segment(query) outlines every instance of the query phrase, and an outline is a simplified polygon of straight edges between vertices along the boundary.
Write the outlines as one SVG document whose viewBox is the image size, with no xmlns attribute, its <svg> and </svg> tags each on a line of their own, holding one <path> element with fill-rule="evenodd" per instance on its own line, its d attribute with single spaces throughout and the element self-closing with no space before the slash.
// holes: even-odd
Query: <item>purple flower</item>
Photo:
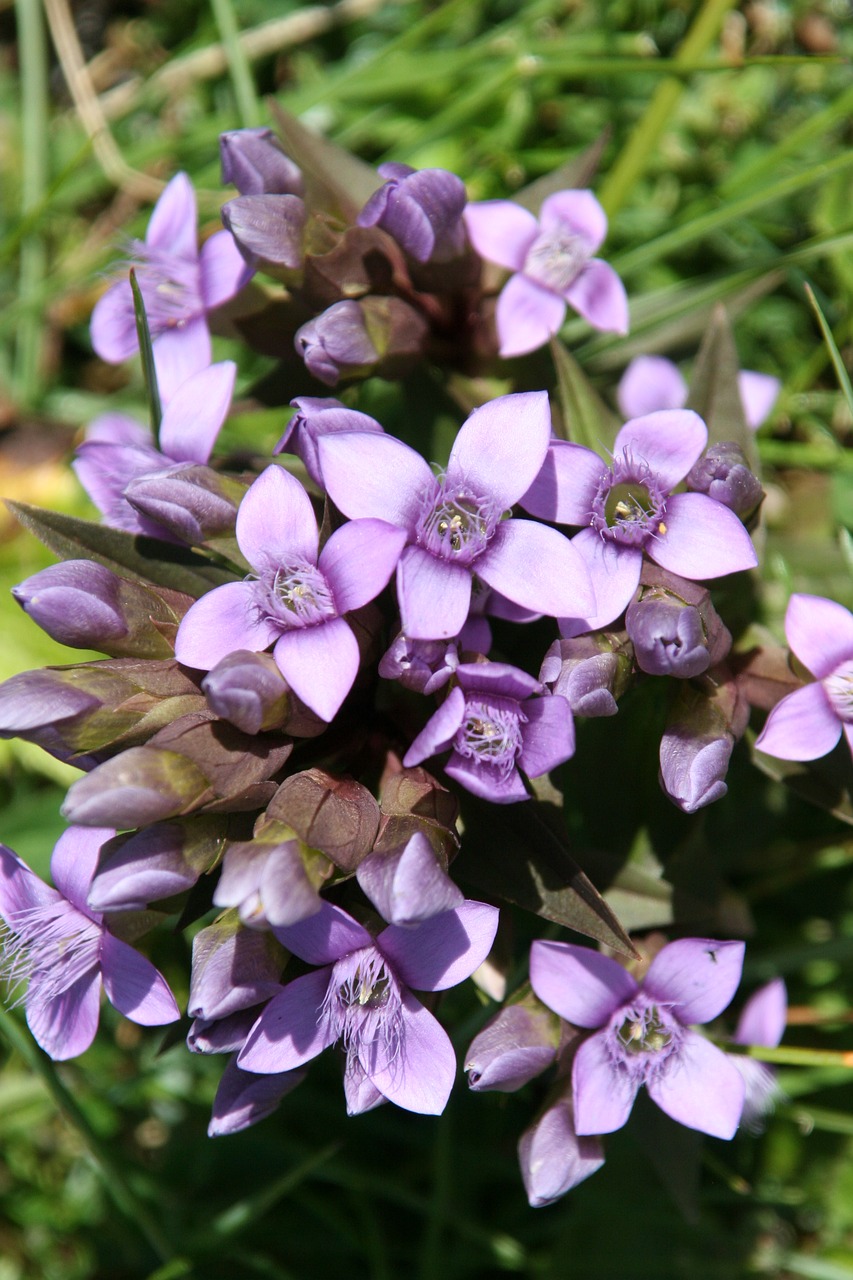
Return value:
<svg viewBox="0 0 853 1280">
<path fill-rule="evenodd" d="M 458 683 L 409 748 L 403 762 L 408 768 L 452 746 L 453 750 L 444 771 L 472 793 L 497 803 L 511 803 L 529 798 L 518 769 L 536 778 L 568 759 L 574 753 L 574 727 L 569 703 L 558 695 L 544 694 L 544 687 L 531 676 L 505 663 L 460 664 L 456 672 Z"/>
<path fill-rule="evenodd" d="M 567 616 L 560 628 L 566 636 L 602 628 L 621 614 L 639 585 L 644 552 L 663 568 L 690 580 L 714 578 L 757 565 L 756 553 L 742 522 L 726 507 L 702 493 L 671 493 L 701 455 L 707 441 L 707 427 L 693 411 L 658 411 L 625 423 L 617 435 L 609 468 L 594 451 L 564 441 L 553 441 L 537 479 L 521 500 L 523 507 L 537 516 L 564 524 L 586 526 L 572 541 L 591 570 L 598 606 L 595 615 Z"/>
<path fill-rule="evenodd" d="M 103 514 L 104 522 L 112 527 L 161 538 L 165 537 L 164 528 L 132 507 L 125 495 L 128 485 L 136 479 L 174 473 L 187 466 L 207 463 L 217 436 L 229 411 L 237 366 L 229 360 L 206 367 L 188 377 L 172 396 L 163 413 L 157 448 L 147 429 L 129 417 L 118 413 L 105 414 L 92 423 L 72 465 L 88 495 Z"/>
<path fill-rule="evenodd" d="M 411 640 L 401 631 L 379 662 L 378 671 L 382 679 L 397 680 L 403 687 L 419 693 L 430 695 L 446 685 L 459 665 L 458 647 L 455 641 L 441 640 Z"/>
<path fill-rule="evenodd" d="M 171 180 L 154 207 L 144 242 L 132 241 L 131 262 L 142 294 L 153 345 L 159 390 L 165 403 L 188 377 L 211 364 L 211 343 L 206 314 L 234 296 L 252 276 L 228 231 L 219 232 L 210 237 L 199 250 L 197 243 L 197 214 L 195 193 L 187 174 L 179 173 Z M 112 285 L 96 304 L 91 319 L 91 338 L 96 353 L 109 363 L 120 363 L 136 353 L 138 345 L 133 297 L 129 281 L 124 278 Z"/>
<path fill-rule="evenodd" d="M 340 1040 L 347 1054 L 347 1100 L 350 1113 L 367 1109 L 385 1098 L 414 1113 L 441 1114 L 454 1082 L 456 1059 L 447 1033 L 410 990 L 439 991 L 454 986 L 471 975 L 488 954 L 499 922 L 497 909 L 482 903 L 468 902 L 415 924 L 389 925 L 374 937 L 347 912 L 325 901 L 318 915 L 275 933 L 287 949 L 309 964 L 322 966 L 289 983 L 260 1016 L 237 1061 L 240 1068 L 263 1074 L 294 1070 Z"/>
<path fill-rule="evenodd" d="M 220 152 L 223 183 L 235 185 L 241 195 L 273 194 L 303 196 L 304 186 L 301 170 L 285 153 L 278 138 L 270 128 L 265 126 L 224 132 L 220 136 Z"/>
<path fill-rule="evenodd" d="M 784 981 L 778 977 L 758 989 L 745 1004 L 738 1021 L 733 1041 L 741 1045 L 776 1047 L 781 1041 L 787 1023 L 787 994 Z M 739 1054 L 732 1054 L 731 1060 L 744 1080 L 746 1091 L 742 1122 L 749 1128 L 758 1128 L 760 1120 L 772 1107 L 781 1094 L 774 1070 L 758 1059 Z"/>
<path fill-rule="evenodd" d="M 47 886 L 8 848 L 0 844 L 0 913 L 6 925 L 0 968 L 7 982 L 27 981 L 26 1016 L 32 1035 L 51 1058 L 60 1062 L 80 1055 L 91 1045 L 98 1027 L 101 986 L 105 988 L 109 1000 L 124 1016 L 142 1025 L 160 1025 L 177 1020 L 180 1012 L 163 977 L 148 960 L 110 933 L 101 914 L 88 908 L 87 897 L 101 845 L 115 834 L 112 829 L 69 828 L 59 840 L 51 858 L 51 872 L 57 888 Z"/>
<path fill-rule="evenodd" d="M 498 297 L 496 319 L 501 355 L 507 357 L 523 354 L 539 347 L 561 328 L 568 303 L 597 329 L 625 334 L 628 330 L 628 307 L 624 287 L 611 266 L 593 256 L 607 235 L 607 216 L 591 190 L 569 190 L 550 195 L 543 203 L 538 221 L 532 213 L 512 202 L 497 200 L 469 204 L 463 215 L 473 247 L 484 258 L 514 272 Z"/>
<path fill-rule="evenodd" d="M 416 170 L 405 164 L 389 163 L 379 166 L 378 173 L 387 181 L 370 198 L 358 217 L 358 225 L 364 227 L 379 226 L 391 235 L 409 255 L 421 263 L 449 261 L 461 255 L 465 247 L 465 229 L 462 218 L 467 198 L 464 183 L 455 175 L 443 169 Z"/>
<path fill-rule="evenodd" d="M 744 1102 L 744 1082 L 729 1056 L 689 1026 L 714 1019 L 730 1003 L 740 980 L 744 950 L 743 942 L 688 938 L 666 945 L 654 959 L 641 987 L 617 961 L 586 948 L 567 943 L 535 941 L 531 949 L 531 985 L 540 999 L 567 1021 L 593 1032 L 578 1047 L 572 1070 L 575 1127 L 578 1135 L 606 1134 L 622 1127 L 628 1118 L 639 1087 L 645 1085 L 654 1102 L 677 1122 L 717 1137 L 731 1138 L 737 1128 Z"/>
<path fill-rule="evenodd" d="M 554 530 L 532 521 L 501 518 L 532 484 L 543 463 L 550 438 L 550 414 L 546 392 L 502 396 L 474 411 L 458 432 L 444 477 L 439 481 L 421 455 L 392 436 L 361 432 L 325 436 L 318 441 L 322 469 L 329 495 L 339 509 L 352 518 L 373 515 L 405 531 L 407 544 L 397 567 L 397 590 L 403 630 L 411 640 L 455 639 L 464 626 L 471 603 L 473 574 L 516 605 L 554 617 L 583 612 L 593 604 L 585 566 L 568 540 Z"/>
<path fill-rule="evenodd" d="M 815 682 L 806 685 L 783 698 L 772 710 L 755 746 L 769 755 L 788 760 L 808 761 L 822 757 L 834 748 L 843 733 L 853 750 L 853 615 L 837 602 L 817 596 L 797 594 L 791 596 L 786 613 L 785 632 L 791 650 L 815 678 Z"/>
<path fill-rule="evenodd" d="M 354 375 L 369 369 L 379 361 L 380 355 L 367 327 L 365 313 L 357 301 L 348 299 L 334 304 L 298 329 L 294 338 L 295 348 L 311 374 L 326 385 L 335 386 L 342 376 Z"/>
<path fill-rule="evenodd" d="M 602 1144 L 594 1137 L 577 1135 L 570 1088 L 564 1087 L 522 1135 L 517 1146 L 522 1177 L 530 1205 L 535 1208 L 548 1206 L 598 1170 L 604 1163 Z"/>
<path fill-rule="evenodd" d="M 356 520 L 342 526 L 329 538 L 319 556 L 319 534 L 310 498 L 297 480 L 278 466 L 269 466 L 250 487 L 239 509 L 236 527 L 237 544 L 254 571 L 253 578 L 220 586 L 202 597 L 189 610 L 178 629 L 175 652 L 179 663 L 208 671 L 234 650 L 262 651 L 274 644 L 273 656 L 284 678 L 304 704 L 325 720 L 332 720 L 351 687 L 359 667 L 359 650 L 355 634 L 343 615 L 371 601 L 386 585 L 405 542 L 405 533 L 379 520 Z"/>
<path fill-rule="evenodd" d="M 304 464 L 310 478 L 320 487 L 324 487 L 317 442 L 323 436 L 340 432 L 354 432 L 361 431 L 383 433 L 383 427 L 369 415 L 348 408 L 335 398 L 296 397 L 291 403 L 296 410 L 281 438 L 273 450 L 274 454 L 286 452 L 298 455 Z"/>
<path fill-rule="evenodd" d="M 240 1132 L 273 1114 L 284 1097 L 301 1083 L 308 1071 L 304 1068 L 272 1075 L 259 1075 L 244 1071 L 238 1067 L 234 1058 L 226 1067 L 217 1090 L 207 1132 L 209 1137 L 225 1136 Z"/>
<path fill-rule="evenodd" d="M 733 510 L 739 517 L 746 519 L 754 512 L 762 498 L 763 494 L 760 480 L 750 469 L 743 451 L 735 442 L 722 442 L 711 446 L 686 476 L 686 485 L 689 490 L 704 493 Z"/>
<path fill-rule="evenodd" d="M 676 365 L 664 357 L 652 355 L 641 355 L 630 362 L 617 388 L 617 398 L 620 410 L 626 418 L 640 417 L 658 410 L 683 408 L 688 399 L 688 387 Z M 751 371 L 742 371 L 737 374 L 738 388 L 747 426 L 755 431 L 769 415 L 778 397 L 781 385 L 779 380 L 769 375 Z"/>
</svg>

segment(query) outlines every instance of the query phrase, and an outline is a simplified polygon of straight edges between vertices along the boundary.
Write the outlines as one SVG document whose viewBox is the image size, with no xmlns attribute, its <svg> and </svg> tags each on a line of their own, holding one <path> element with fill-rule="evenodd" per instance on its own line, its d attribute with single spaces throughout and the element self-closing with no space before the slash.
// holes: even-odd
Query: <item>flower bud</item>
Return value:
<svg viewBox="0 0 853 1280">
<path fill-rule="evenodd" d="M 181 593 L 156 589 L 120 577 L 104 566 L 92 560 L 68 560 L 44 569 L 13 588 L 12 594 L 27 614 L 55 640 L 74 648 L 92 648 L 116 657 L 163 658 L 173 653 L 167 635 L 172 632 L 192 601 Z"/>
<path fill-rule="evenodd" d="M 421 263 L 450 261 L 464 253 L 466 238 L 462 215 L 467 199 L 464 183 L 456 175 L 441 169 L 416 170 L 404 164 L 388 163 L 380 166 L 378 172 L 387 182 L 370 197 L 357 219 L 361 227 L 381 226 L 412 257 Z"/>
<path fill-rule="evenodd" d="M 235 1053 L 242 1049 L 254 1024 L 269 1001 L 265 1001 L 217 1019 L 195 1018 L 187 1035 L 187 1045 L 191 1052 L 203 1054 Z M 277 994 L 284 989 L 283 985 L 279 985 Z"/>
<path fill-rule="evenodd" d="M 304 261 L 304 234 L 307 215 L 303 201 L 295 195 L 262 194 L 258 195 L 242 195 L 226 203 L 221 210 L 222 221 L 233 237 L 242 256 L 251 267 L 259 266 L 268 273 L 289 280 L 289 273 L 301 271 Z"/>
<path fill-rule="evenodd" d="M 221 907 L 237 907 L 241 922 L 250 927 L 284 927 L 292 925 L 317 913 L 321 905 L 318 889 L 333 869 L 328 860 L 314 850 L 305 849 L 290 827 L 269 821 L 261 825 L 253 840 L 230 843 L 225 855 L 221 876 L 213 897 L 214 904 Z"/>
<path fill-rule="evenodd" d="M 274 132 L 269 127 L 258 127 L 225 132 L 220 135 L 220 150 L 223 184 L 235 185 L 242 196 L 272 194 L 302 196 L 304 191 L 301 169 L 287 156 Z"/>
<path fill-rule="evenodd" d="M 395 924 L 413 924 L 458 907 L 464 902 L 464 895 L 446 873 L 426 836 L 417 831 L 401 848 L 388 852 L 372 852 L 359 864 L 356 874 L 359 885 L 386 921 Z"/>
<path fill-rule="evenodd" d="M 220 474 L 206 466 L 197 464 L 180 466 L 131 480 L 124 491 L 124 496 L 135 510 L 189 545 L 198 545 L 216 537 L 233 534 L 240 501 L 247 487 Z"/>
<path fill-rule="evenodd" d="M 628 687 L 631 677 L 631 648 L 624 633 L 597 632 L 554 642 L 546 653 L 539 675 L 541 681 L 569 702 L 574 714 L 589 718 L 614 715 L 618 711 L 617 700 Z"/>
<path fill-rule="evenodd" d="M 356 377 L 374 373 L 387 377 L 401 376 L 411 363 L 423 354 L 428 325 L 422 315 L 400 299 L 393 297 L 368 296 L 356 302 L 350 299 L 336 303 L 297 331 L 294 344 L 312 375 L 332 387 L 343 377 Z"/>
<path fill-rule="evenodd" d="M 397 680 L 404 688 L 427 695 L 434 693 L 448 682 L 459 663 L 458 647 L 455 641 L 440 640 L 436 641 L 412 640 L 400 632 L 390 647 L 380 660 L 378 669 L 380 677 L 390 680 Z"/>
<path fill-rule="evenodd" d="M 323 479 L 317 442 L 322 436 L 342 432 L 383 432 L 381 425 L 369 415 L 349 409 L 336 399 L 303 396 L 293 399 L 290 404 L 298 410 L 291 419 L 283 435 L 273 450 L 274 454 L 285 452 L 293 453 L 301 458 L 311 479 L 321 488 L 325 488 Z"/>
<path fill-rule="evenodd" d="M 218 817 L 203 817 L 190 820 L 153 824 L 129 836 L 118 836 L 103 846 L 99 865 L 89 890 L 88 902 L 94 911 L 141 909 L 151 903 L 188 890 L 215 865 L 222 852 L 226 827 L 226 819 Z"/>
<path fill-rule="evenodd" d="M 232 1060 L 225 1069 L 214 1100 L 211 1117 L 207 1132 L 211 1138 L 237 1133 L 263 1120 L 275 1111 L 283 1098 L 305 1079 L 308 1069 L 306 1065 L 289 1071 L 261 1075 L 245 1071 L 236 1065 L 236 1060 Z"/>
<path fill-rule="evenodd" d="M 762 499 L 763 493 L 760 481 L 750 469 L 742 449 L 735 442 L 725 442 L 710 446 L 703 457 L 696 463 L 686 478 L 687 489 L 703 493 L 731 509 L 742 519 L 746 519 L 755 511 Z"/>
<path fill-rule="evenodd" d="M 271 933 L 248 929 L 241 923 L 236 911 L 229 911 L 198 933 L 193 940 L 191 984 L 187 1010 L 190 1017 L 208 1020 L 218 1020 L 259 1004 L 280 993 L 280 980 L 288 954 Z"/>
<path fill-rule="evenodd" d="M 578 1137 L 575 1126 L 570 1083 L 561 1087 L 559 1092 L 522 1135 L 517 1146 L 522 1177 L 531 1207 L 542 1207 L 552 1203 L 599 1169 L 605 1160 L 601 1141 L 595 1137 Z"/>
<path fill-rule="evenodd" d="M 684 812 L 692 813 L 724 796 L 728 790 L 725 779 L 734 742 L 744 733 L 749 707 L 740 696 L 734 680 L 729 679 L 700 690 L 684 684 L 670 714 L 660 746 L 660 783 L 666 795 Z"/>
<path fill-rule="evenodd" d="M 246 733 L 251 735 L 283 726 L 287 721 L 290 710 L 289 687 L 271 656 L 239 649 L 223 658 L 201 682 L 209 707 L 218 715 Z"/>
<path fill-rule="evenodd" d="M 670 675 L 683 679 L 695 677 L 705 671 L 711 662 L 698 609 L 664 592 L 650 592 L 628 606 L 625 621 L 627 633 L 633 644 L 636 662 L 641 670 L 652 675 Z"/>
<path fill-rule="evenodd" d="M 513 1092 L 543 1072 L 556 1061 L 560 1038 L 560 1021 L 531 994 L 521 1001 L 503 1007 L 473 1040 L 466 1055 L 465 1064 L 469 1086 L 474 1091 Z"/>
</svg>

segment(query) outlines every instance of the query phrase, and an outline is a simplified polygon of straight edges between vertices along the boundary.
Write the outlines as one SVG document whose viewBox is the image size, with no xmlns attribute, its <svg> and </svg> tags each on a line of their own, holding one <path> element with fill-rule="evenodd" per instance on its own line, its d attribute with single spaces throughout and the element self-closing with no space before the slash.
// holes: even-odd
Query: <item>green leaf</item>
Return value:
<svg viewBox="0 0 853 1280">
<path fill-rule="evenodd" d="M 155 539 L 129 533 L 75 517 L 8 500 L 7 505 L 22 524 L 61 559 L 90 559 L 116 572 L 146 582 L 180 591 L 197 598 L 216 586 L 236 580 L 236 574 L 187 549 Z"/>
<path fill-rule="evenodd" d="M 563 438 L 591 449 L 609 463 L 611 449 L 621 424 L 617 416 L 606 406 L 590 383 L 581 367 L 557 336 L 551 338 L 551 350 L 557 376 L 557 388 L 563 420 Z"/>
<path fill-rule="evenodd" d="M 810 285 L 805 284 L 805 292 L 817 318 L 836 373 L 839 385 L 844 395 L 849 411 L 853 417 L 853 387 L 831 330 L 814 293 Z"/>
<path fill-rule="evenodd" d="M 487 893 L 505 899 L 558 924 L 592 938 L 632 957 L 637 954 L 617 917 L 569 853 L 560 810 L 555 805 L 536 800 L 500 808 L 467 795 L 461 800 L 465 832 L 458 868 L 461 874 Z"/>
<path fill-rule="evenodd" d="M 551 195 L 562 191 L 589 188 L 599 168 L 603 153 L 609 141 L 612 130 L 607 126 L 589 147 L 577 155 L 570 158 L 552 172 L 541 177 L 515 194 L 512 200 L 537 215 L 544 200 Z"/>
<path fill-rule="evenodd" d="M 162 411 L 153 352 L 153 346 L 142 293 L 137 281 L 135 268 L 131 268 L 129 273 L 130 283 L 133 299 L 142 368 L 148 398 L 151 427 L 155 445 L 159 445 L 159 434 L 162 417 Z"/>
<path fill-rule="evenodd" d="M 758 472 L 759 462 L 753 434 L 747 426 L 738 385 L 739 362 L 730 322 L 725 307 L 719 303 L 714 309 L 694 366 L 687 406 L 699 414 L 707 423 L 709 434 L 709 444 L 733 442 L 740 446 L 752 470 Z"/>
</svg>

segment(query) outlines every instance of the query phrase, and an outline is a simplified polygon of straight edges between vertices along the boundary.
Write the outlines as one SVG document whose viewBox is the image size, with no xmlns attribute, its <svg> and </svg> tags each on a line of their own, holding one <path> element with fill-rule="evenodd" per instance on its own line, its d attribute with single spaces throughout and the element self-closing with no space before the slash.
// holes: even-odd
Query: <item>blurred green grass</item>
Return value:
<svg viewBox="0 0 853 1280">
<path fill-rule="evenodd" d="M 107 370 L 91 356 L 87 319 L 119 237 L 142 232 L 150 204 L 139 196 L 184 167 L 201 189 L 202 216 L 213 226 L 221 198 L 216 139 L 221 130 L 266 118 L 265 94 L 374 162 L 391 158 L 460 172 L 473 198 L 508 195 L 607 134 L 597 188 L 612 215 L 606 254 L 624 276 L 632 300 L 633 330 L 627 344 L 570 322 L 564 336 L 606 398 L 631 354 L 657 350 L 690 364 L 714 303 L 724 301 L 732 316 L 742 365 L 780 376 L 784 393 L 758 440 L 771 493 L 763 607 L 777 636 L 789 591 L 806 590 L 852 603 L 850 539 L 853 528 L 852 422 L 804 286 L 810 282 L 844 362 L 850 368 L 853 201 L 849 8 L 832 0 L 618 1 L 600 6 L 563 0 L 349 3 L 319 16 L 301 4 L 81 2 L 74 10 L 115 153 L 94 148 L 70 100 L 36 0 L 0 9 L 0 485 L 6 495 L 82 512 L 85 502 L 64 467 L 74 433 L 108 404 L 145 414 L 139 370 Z M 209 1142 L 204 1132 L 221 1065 L 156 1043 L 104 1008 L 104 1034 L 82 1060 L 40 1077 L 10 1041 L 0 1079 L 0 1280 L 206 1276 L 486 1278 L 506 1273 L 563 1280 L 765 1276 L 853 1279 L 853 1085 L 846 1067 L 783 1068 L 779 1078 L 787 1094 L 761 1136 L 707 1144 L 692 1218 L 655 1173 L 654 1140 L 639 1126 L 612 1139 L 605 1169 L 551 1210 L 529 1211 L 518 1176 L 514 1145 L 542 1096 L 536 1085 L 510 1097 L 457 1095 L 440 1122 L 384 1109 L 347 1122 L 335 1062 L 323 1060 L 277 1116 L 242 1136 Z M 765 780 L 757 812 L 738 809 L 736 794 L 757 796 L 740 759 L 724 807 L 708 820 L 713 845 L 756 920 L 748 971 L 754 983 L 783 972 L 797 1016 L 785 1043 L 852 1051 L 853 901 L 848 830 Z M 58 831 L 63 770 L 19 744 L 1 744 L 3 837 L 43 872 Z M 0 675 L 77 657 L 49 641 L 4 600 Z M 0 545 L 0 581 L 4 589 L 49 561 L 37 544 L 4 528 Z M 303 28 L 299 39 L 251 58 L 235 36 L 273 22 Z M 163 934 L 153 958 L 185 984 L 186 942 Z M 238 357 L 242 393 L 267 366 L 221 338 L 216 353 Z M 448 1007 L 473 1028 L 479 1015 L 473 994 L 455 992 Z M 229 448 L 253 440 L 249 414 L 228 425 Z M 80 1110 L 75 1120 L 56 1106 L 65 1087 Z"/>
</svg>

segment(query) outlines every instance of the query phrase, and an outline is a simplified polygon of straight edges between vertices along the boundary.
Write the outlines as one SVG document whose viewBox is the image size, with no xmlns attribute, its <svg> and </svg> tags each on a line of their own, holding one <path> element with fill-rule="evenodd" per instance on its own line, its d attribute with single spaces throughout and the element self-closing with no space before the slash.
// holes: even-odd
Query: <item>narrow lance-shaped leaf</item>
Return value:
<svg viewBox="0 0 853 1280">
<path fill-rule="evenodd" d="M 593 450 L 609 464 L 612 454 L 611 450 L 620 426 L 619 419 L 604 403 L 587 378 L 582 368 L 557 337 L 551 337 L 551 351 L 557 377 L 557 388 L 564 426 L 563 438 Z"/>
<path fill-rule="evenodd" d="M 732 441 L 741 447 L 752 471 L 759 475 L 759 461 L 753 433 L 748 429 L 738 385 L 739 362 L 729 318 L 725 307 L 720 303 L 715 308 L 698 353 L 691 380 L 687 407 L 698 413 L 706 422 L 709 434 L 708 445 Z"/>
<path fill-rule="evenodd" d="M 162 412 L 151 336 L 141 290 L 137 281 L 135 269 L 131 268 L 129 274 L 134 307 L 142 368 L 148 398 L 151 427 L 155 445 L 159 447 L 159 434 L 162 417 Z"/>
<path fill-rule="evenodd" d="M 849 411 L 853 416 L 853 387 L 833 335 L 814 292 L 810 285 L 806 284 L 805 289 L 806 294 L 819 323 L 824 340 L 829 351 L 839 384 L 846 401 Z"/>
</svg>

